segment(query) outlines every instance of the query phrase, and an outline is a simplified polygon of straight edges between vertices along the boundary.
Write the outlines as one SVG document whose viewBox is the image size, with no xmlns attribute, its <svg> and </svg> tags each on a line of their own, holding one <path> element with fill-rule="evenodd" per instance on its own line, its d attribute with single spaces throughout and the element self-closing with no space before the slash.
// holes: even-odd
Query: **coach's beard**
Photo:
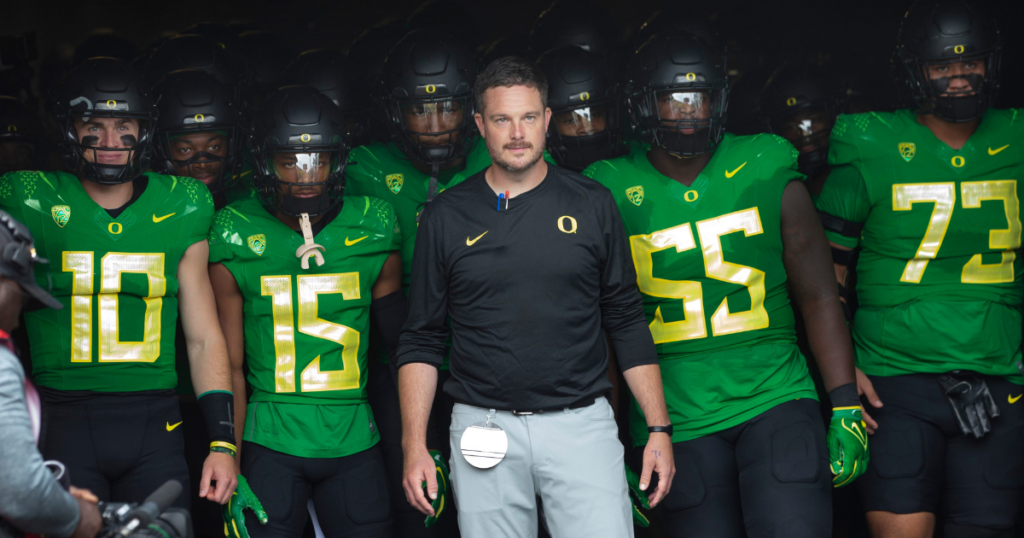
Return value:
<svg viewBox="0 0 1024 538">
<path fill-rule="evenodd" d="M 518 142 L 520 143 L 505 144 L 499 152 L 489 152 L 494 163 L 509 172 L 515 174 L 520 174 L 530 169 L 540 161 L 543 156 L 543 148 L 539 151 L 535 153 L 534 157 L 528 162 L 522 165 L 516 165 L 515 163 L 502 159 L 503 152 L 507 149 L 532 149 L 533 145 L 528 142 Z"/>
</svg>

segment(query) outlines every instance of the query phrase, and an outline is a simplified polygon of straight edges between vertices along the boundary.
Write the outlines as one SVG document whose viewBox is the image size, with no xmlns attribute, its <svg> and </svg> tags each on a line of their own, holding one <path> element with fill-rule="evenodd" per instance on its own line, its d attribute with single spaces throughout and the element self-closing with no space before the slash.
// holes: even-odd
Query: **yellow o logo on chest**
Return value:
<svg viewBox="0 0 1024 538">
<path fill-rule="evenodd" d="M 684 193 L 684 200 L 688 202 L 693 202 L 697 200 L 699 196 L 698 192 L 694 190 L 689 190 Z"/>
<path fill-rule="evenodd" d="M 108 224 L 108 232 L 114 235 L 118 235 L 122 233 L 124 227 L 120 223 L 116 222 L 112 222 Z"/>
<path fill-rule="evenodd" d="M 557 220 L 557 224 L 560 231 L 564 233 L 574 234 L 577 230 L 577 221 L 573 217 L 569 216 L 562 216 Z M 568 230 L 565 224 L 567 220 L 569 224 Z"/>
<path fill-rule="evenodd" d="M 951 161 L 951 163 L 954 167 L 959 168 L 963 167 L 965 165 L 965 161 L 964 157 L 957 155 L 959 156 L 954 156 Z"/>
</svg>

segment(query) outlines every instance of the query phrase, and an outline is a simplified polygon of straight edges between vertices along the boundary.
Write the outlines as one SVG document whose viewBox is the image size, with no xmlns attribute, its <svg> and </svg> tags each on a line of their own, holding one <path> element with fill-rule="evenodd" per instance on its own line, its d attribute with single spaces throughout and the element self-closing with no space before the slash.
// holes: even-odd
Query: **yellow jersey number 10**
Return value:
<svg viewBox="0 0 1024 538">
<path fill-rule="evenodd" d="M 99 362 L 155 362 L 160 356 L 162 298 L 166 292 L 166 283 L 163 253 L 111 253 L 104 255 L 100 262 L 100 291 L 96 297 L 99 304 Z M 94 253 L 90 251 L 64 251 L 62 255 L 62 271 L 73 273 L 71 308 L 72 333 L 71 338 L 71 363 L 91 362 L 93 346 L 92 338 L 94 287 Z M 148 296 L 143 298 L 146 307 L 143 320 L 144 326 L 142 342 L 122 342 L 119 338 L 119 322 L 118 309 L 122 273 L 141 273 L 147 276 L 149 287 Z"/>
</svg>

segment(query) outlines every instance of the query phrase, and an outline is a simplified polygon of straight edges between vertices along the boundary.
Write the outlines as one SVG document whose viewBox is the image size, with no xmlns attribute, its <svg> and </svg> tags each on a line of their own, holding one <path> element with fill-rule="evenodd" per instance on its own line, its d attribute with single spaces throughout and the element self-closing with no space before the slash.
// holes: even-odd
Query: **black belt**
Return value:
<svg viewBox="0 0 1024 538">
<path fill-rule="evenodd" d="M 507 411 L 517 416 L 521 416 L 546 413 L 551 412 L 562 411 L 567 409 L 572 410 L 583 408 L 594 404 L 597 399 L 592 397 L 568 405 L 556 407 L 530 410 L 523 410 L 511 409 L 512 410 L 503 409 L 499 410 Z M 461 401 L 456 400 L 456 403 L 477 407 L 487 408 L 487 406 L 481 406 Z"/>
</svg>

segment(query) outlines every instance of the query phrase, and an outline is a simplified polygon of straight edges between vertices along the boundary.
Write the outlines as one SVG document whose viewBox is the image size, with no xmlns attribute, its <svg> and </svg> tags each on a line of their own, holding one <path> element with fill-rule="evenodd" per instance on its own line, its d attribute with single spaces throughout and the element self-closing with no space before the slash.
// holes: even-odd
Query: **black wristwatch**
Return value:
<svg viewBox="0 0 1024 538">
<path fill-rule="evenodd" d="M 673 433 L 673 426 L 670 424 L 666 426 L 656 426 L 648 427 L 649 433 L 667 433 L 670 438 L 672 437 Z"/>
</svg>

